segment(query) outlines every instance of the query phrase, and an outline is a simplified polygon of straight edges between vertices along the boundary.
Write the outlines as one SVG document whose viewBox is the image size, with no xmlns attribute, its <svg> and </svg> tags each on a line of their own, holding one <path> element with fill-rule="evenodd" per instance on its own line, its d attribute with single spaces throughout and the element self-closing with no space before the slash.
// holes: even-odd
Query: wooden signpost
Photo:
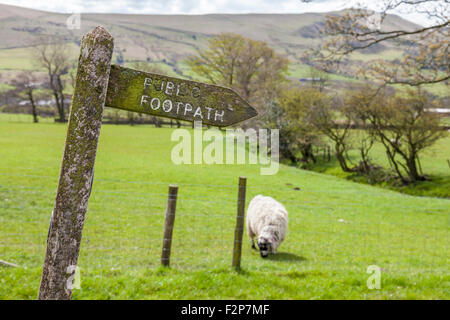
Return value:
<svg viewBox="0 0 450 320">
<path fill-rule="evenodd" d="M 71 299 L 73 275 L 76 269 L 85 217 L 92 184 L 95 159 L 104 106 L 142 113 L 188 121 L 199 120 L 206 124 L 223 127 L 257 116 L 257 112 L 231 89 L 207 84 L 138 71 L 117 66 L 111 66 L 111 59 L 113 51 L 113 38 L 103 27 L 97 27 L 83 37 L 80 48 L 80 54 L 70 113 L 63 158 L 55 203 L 50 225 L 45 258 L 39 291 L 38 299 Z"/>
</svg>

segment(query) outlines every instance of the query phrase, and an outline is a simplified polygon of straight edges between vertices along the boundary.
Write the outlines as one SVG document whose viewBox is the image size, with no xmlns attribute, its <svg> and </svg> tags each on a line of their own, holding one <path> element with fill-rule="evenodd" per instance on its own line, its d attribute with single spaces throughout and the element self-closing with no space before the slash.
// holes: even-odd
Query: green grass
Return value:
<svg viewBox="0 0 450 320">
<path fill-rule="evenodd" d="M 8 84 L 4 83 L 0 83 L 0 93 L 6 92 L 14 88 L 14 87 Z"/>
<path fill-rule="evenodd" d="M 177 75 L 172 67 L 166 63 L 160 62 L 145 62 L 149 65 L 151 65 L 161 69 L 161 73 L 164 73 L 165 75 L 174 76 L 174 77 L 177 76 Z M 136 63 L 135 61 L 131 62 L 125 62 L 124 65 L 126 67 L 134 69 L 136 68 L 134 64 Z"/>
<path fill-rule="evenodd" d="M 289 72 L 289 76 L 295 78 L 310 78 L 312 77 L 311 72 L 311 67 L 305 64 L 297 63 L 293 63 L 291 64 L 290 65 Z M 328 80 L 343 81 L 354 82 L 359 80 L 352 78 L 341 75 L 329 73 L 327 73 Z"/>
<path fill-rule="evenodd" d="M 4 113 L 0 112 L 0 122 L 17 123 L 33 123 L 33 119 L 31 115 L 27 114 Z M 38 116 L 38 118 L 39 122 L 52 123 L 54 123 L 54 117 L 44 117 Z"/>
<path fill-rule="evenodd" d="M 438 97 L 441 98 L 449 97 L 450 95 L 450 89 L 449 85 L 443 82 L 439 83 L 424 84 L 424 85 L 420 86 L 429 93 Z M 398 93 L 402 94 L 406 94 L 411 88 L 411 87 L 407 85 L 397 84 L 396 85 L 392 85 L 392 86 Z"/>
<path fill-rule="evenodd" d="M 171 128 L 156 129 L 150 126 L 125 126 L 103 125 L 99 142 L 93 191 L 90 200 L 80 253 L 81 289 L 74 290 L 74 299 L 331 299 L 449 299 L 448 245 L 449 227 L 449 200 L 414 197 L 330 176 L 283 166 L 276 176 L 260 176 L 258 165 L 174 165 L 170 159 L 170 150 L 177 142 L 170 142 Z M 41 123 L 11 123 L 0 119 L 0 259 L 19 264 L 19 268 L 0 268 L 0 299 L 35 299 L 37 295 L 49 221 L 55 195 L 67 124 Z M 230 268 L 236 210 L 238 176 L 248 177 L 247 201 L 257 194 L 270 195 L 284 203 L 289 213 L 289 228 L 286 240 L 280 247 L 278 255 L 263 260 L 246 240 L 243 247 L 242 270 L 239 274 Z M 172 266 L 169 270 L 159 266 L 167 191 L 169 183 L 179 183 L 179 193 L 172 251 Z M 382 267 L 381 290 L 369 290 L 365 284 L 369 276 L 366 272 L 369 265 Z"/>
<path fill-rule="evenodd" d="M 28 70 L 32 71 L 38 69 L 37 64 L 33 63 L 32 54 L 32 48 L 16 48 L 12 49 L 0 49 L 0 70 Z"/>
<path fill-rule="evenodd" d="M 0 71 L 5 70 L 17 70 L 34 71 L 38 71 L 42 70 L 34 60 L 34 56 L 37 50 L 35 47 L 19 47 L 21 48 L 5 49 L 0 49 Z M 71 42 L 68 47 L 69 56 L 71 60 L 75 60 L 79 53 L 79 47 Z"/>
<path fill-rule="evenodd" d="M 371 60 L 381 59 L 380 58 L 391 61 L 395 59 L 399 59 L 403 57 L 404 51 L 392 48 L 391 49 L 387 49 L 382 52 L 382 58 L 380 54 L 381 53 L 362 53 L 361 51 L 357 51 L 351 54 L 350 58 L 355 60 L 359 60 L 363 62 L 367 62 Z"/>
<path fill-rule="evenodd" d="M 289 67 L 289 76 L 297 78 L 307 78 L 311 77 L 311 67 L 305 64 L 293 63 L 291 63 Z"/>
</svg>

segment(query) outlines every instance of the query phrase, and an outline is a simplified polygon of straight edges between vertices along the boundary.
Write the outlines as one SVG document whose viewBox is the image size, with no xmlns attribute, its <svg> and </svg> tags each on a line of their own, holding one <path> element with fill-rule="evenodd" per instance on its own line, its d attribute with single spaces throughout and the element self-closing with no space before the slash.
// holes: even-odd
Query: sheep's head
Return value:
<svg viewBox="0 0 450 320">
<path fill-rule="evenodd" d="M 260 251 L 261 257 L 265 258 L 266 257 L 271 253 L 275 253 L 277 248 L 279 244 L 278 240 L 279 238 L 279 233 L 276 227 L 270 226 L 265 226 L 262 231 L 258 237 L 258 241 L 257 241 Z"/>
<path fill-rule="evenodd" d="M 272 239 L 261 236 L 259 237 L 258 238 L 258 249 L 259 247 L 261 257 L 266 258 L 268 255 L 272 250 L 272 244 L 270 240 Z"/>
</svg>

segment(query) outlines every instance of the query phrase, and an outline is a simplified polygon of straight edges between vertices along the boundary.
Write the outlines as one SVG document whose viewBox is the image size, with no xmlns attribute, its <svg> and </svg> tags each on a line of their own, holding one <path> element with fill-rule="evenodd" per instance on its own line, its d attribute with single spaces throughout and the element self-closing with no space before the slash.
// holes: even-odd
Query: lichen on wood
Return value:
<svg viewBox="0 0 450 320">
<path fill-rule="evenodd" d="M 231 125 L 248 119 L 257 115 L 257 111 L 235 92 L 229 88 L 161 75 L 112 65 L 111 70 L 106 100 L 106 106 L 140 113 L 189 121 L 201 121 L 205 124 L 222 127 Z"/>
<path fill-rule="evenodd" d="M 77 263 L 85 217 L 90 193 L 98 140 L 100 131 L 110 69 L 111 60 L 113 49 L 113 38 L 103 27 L 97 27 L 84 36 L 81 43 L 79 60 L 66 137 L 65 147 L 54 209 L 49 232 L 46 255 L 41 280 L 38 299 L 70 299 L 72 292 L 69 282 L 71 276 L 70 272 Z"/>
</svg>

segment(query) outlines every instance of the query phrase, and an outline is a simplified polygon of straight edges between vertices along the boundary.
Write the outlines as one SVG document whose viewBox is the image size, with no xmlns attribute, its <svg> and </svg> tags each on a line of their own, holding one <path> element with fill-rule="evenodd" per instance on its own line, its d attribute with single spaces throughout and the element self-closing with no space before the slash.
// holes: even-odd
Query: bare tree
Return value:
<svg viewBox="0 0 450 320">
<path fill-rule="evenodd" d="M 350 141 L 351 128 L 352 124 L 352 119 L 346 107 L 345 100 L 338 97 L 331 98 L 329 95 L 316 89 L 310 89 L 313 97 L 315 97 L 308 102 L 308 121 L 320 132 L 330 139 L 334 144 L 336 157 L 342 170 L 345 172 L 352 172 L 357 170 L 349 165 L 348 152 L 351 146 Z"/>
<path fill-rule="evenodd" d="M 409 183 L 426 179 L 420 172 L 419 167 L 420 167 L 419 156 L 421 152 L 432 145 L 439 139 L 443 137 L 447 134 L 440 126 L 440 119 L 438 114 L 429 111 L 429 109 L 436 107 L 429 97 L 422 92 L 419 87 L 414 90 L 409 90 L 406 96 L 393 95 L 388 97 L 378 96 L 375 102 L 363 113 L 371 125 L 370 129 L 385 148 L 388 160 L 402 182 Z"/>
<path fill-rule="evenodd" d="M 321 92 L 324 91 L 328 84 L 329 80 L 329 74 L 312 66 L 309 69 L 310 81 L 311 87 L 316 88 Z"/>
<path fill-rule="evenodd" d="M 76 76 L 77 70 L 77 62 L 74 62 L 70 65 L 68 73 L 70 81 L 70 86 L 72 87 L 72 91 L 74 89 L 75 85 Z"/>
<path fill-rule="evenodd" d="M 5 104 L 9 103 L 8 102 L 7 95 L 7 90 L 5 90 L 1 88 L 0 89 L 0 105 Z M 0 74 L 0 82 L 2 79 L 2 74 Z"/>
<path fill-rule="evenodd" d="M 381 59 L 369 62 L 365 65 L 360 66 L 354 71 L 374 80 L 380 80 L 385 84 L 405 84 L 413 86 L 444 82 L 450 80 L 450 65 L 449 56 L 450 0 L 382 0 L 379 5 L 379 10 L 375 12 L 362 7 L 346 11 L 340 15 L 334 14 L 327 16 L 324 31 L 329 37 L 322 47 L 314 51 L 319 57 L 315 57 L 316 65 L 328 70 L 333 70 L 341 61 L 352 53 L 377 46 L 389 42 L 402 46 L 406 52 L 402 57 L 393 61 L 388 61 Z M 386 25 L 388 14 L 400 9 L 423 14 L 427 16 L 432 24 L 428 26 L 417 26 L 408 30 Z"/>
<path fill-rule="evenodd" d="M 311 107 L 329 103 L 327 97 L 316 89 L 312 88 L 302 88 L 304 89 L 292 88 L 294 89 L 285 90 L 279 100 L 283 113 L 282 115 L 285 119 L 287 123 L 285 131 L 289 136 L 292 141 L 292 148 L 294 155 L 298 153 L 302 156 L 300 160 L 304 163 L 312 162 L 315 163 L 316 159 L 313 152 L 313 147 L 319 145 L 321 142 L 321 132 L 317 129 L 308 116 Z"/>
<path fill-rule="evenodd" d="M 268 101 L 272 101 L 277 98 L 285 82 L 289 62 L 286 58 L 279 55 L 264 42 L 250 39 L 234 33 L 222 33 L 208 40 L 208 48 L 198 51 L 197 55 L 189 57 L 186 62 L 192 70 L 196 74 L 214 84 L 223 85 L 233 89 L 246 100 L 253 104 L 261 111 L 263 111 Z"/>
<path fill-rule="evenodd" d="M 70 64 L 68 46 L 66 43 L 51 43 L 47 40 L 43 40 L 43 43 L 37 47 L 37 54 L 35 54 L 35 58 L 38 65 L 46 70 L 48 77 L 48 84 L 55 99 L 56 107 L 58 115 L 58 121 L 62 122 L 66 121 L 65 117 L 64 90 L 65 80 L 61 77 L 69 72 Z"/>
<path fill-rule="evenodd" d="M 25 97 L 29 102 L 31 106 L 31 111 L 33 118 L 33 120 L 36 124 L 38 121 L 38 117 L 36 105 L 36 90 L 42 85 L 42 81 L 39 80 L 33 73 L 29 72 L 22 72 L 11 82 L 16 88 L 16 94 L 20 97 Z"/>
</svg>

